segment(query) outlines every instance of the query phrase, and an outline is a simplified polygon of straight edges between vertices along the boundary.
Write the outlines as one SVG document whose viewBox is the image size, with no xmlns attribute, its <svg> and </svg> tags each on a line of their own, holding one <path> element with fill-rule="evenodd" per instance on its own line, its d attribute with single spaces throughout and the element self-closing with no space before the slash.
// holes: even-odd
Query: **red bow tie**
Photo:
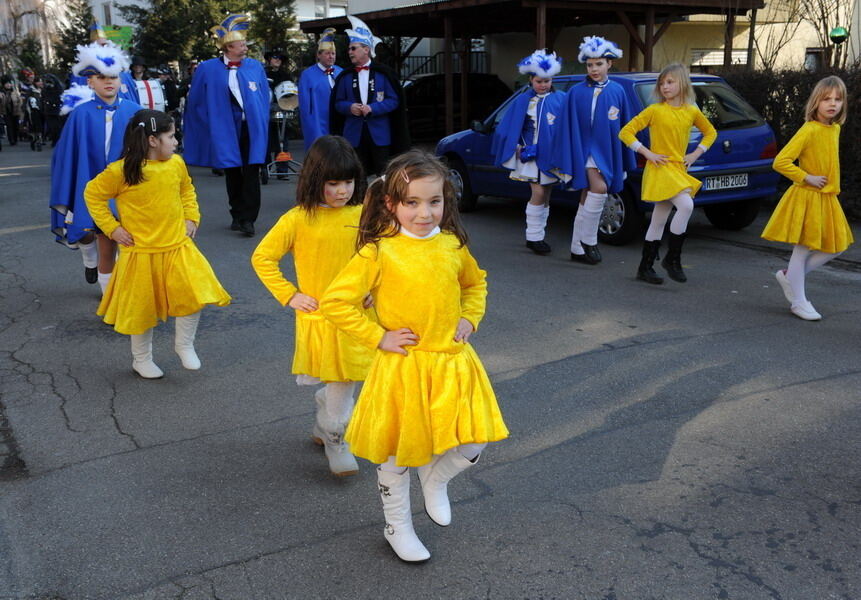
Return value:
<svg viewBox="0 0 861 600">
<path fill-rule="evenodd" d="M 330 67 L 325 69 L 325 73 L 328 75 L 330 75 L 334 73 L 334 68 L 332 67 Z"/>
<path fill-rule="evenodd" d="M 229 61 L 227 64 L 228 68 L 235 67 L 239 67 L 241 63 L 241 61 Z"/>
<path fill-rule="evenodd" d="M 356 72 L 360 72 L 364 70 L 369 70 L 369 66 L 358 66 L 356 67 L 355 68 Z"/>
</svg>

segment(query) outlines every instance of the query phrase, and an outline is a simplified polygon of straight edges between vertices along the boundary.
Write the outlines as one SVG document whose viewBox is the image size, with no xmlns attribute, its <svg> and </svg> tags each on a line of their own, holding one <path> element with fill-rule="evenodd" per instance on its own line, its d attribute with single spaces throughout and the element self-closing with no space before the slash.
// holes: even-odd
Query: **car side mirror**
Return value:
<svg viewBox="0 0 861 600">
<path fill-rule="evenodd" d="M 477 120 L 473 120 L 470 125 L 470 129 L 478 133 L 483 133 L 481 134 L 487 133 L 487 129 L 482 121 Z"/>
</svg>

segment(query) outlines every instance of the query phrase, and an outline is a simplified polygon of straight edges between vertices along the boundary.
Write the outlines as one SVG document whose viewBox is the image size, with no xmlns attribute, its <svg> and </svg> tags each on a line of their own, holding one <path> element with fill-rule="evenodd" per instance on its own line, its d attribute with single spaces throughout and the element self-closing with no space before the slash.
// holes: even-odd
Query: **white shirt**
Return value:
<svg viewBox="0 0 861 600">
<path fill-rule="evenodd" d="M 327 76 L 327 81 L 329 82 L 330 88 L 334 88 L 335 78 L 334 72 L 327 74 L 326 71 L 331 67 L 327 67 L 318 62 L 317 65 Z"/>
<path fill-rule="evenodd" d="M 114 111 L 105 110 L 105 154 L 106 160 L 108 159 L 113 126 L 113 121 Z M 117 98 L 117 103 L 121 100 Z"/>
<path fill-rule="evenodd" d="M 410 238 L 417 239 L 429 239 L 437 235 L 441 232 L 441 231 L 438 225 L 434 229 L 424 236 L 420 236 L 413 233 L 409 231 L 405 228 L 401 226 L 399 229 L 400 233 Z"/>
<path fill-rule="evenodd" d="M 364 69 L 358 72 L 358 81 L 361 103 L 366 105 L 368 104 L 369 70 Z M 364 66 L 370 66 L 371 61 L 368 61 Z"/>
<path fill-rule="evenodd" d="M 243 111 L 243 120 L 245 120 L 244 107 L 243 101 L 237 76 L 237 67 L 229 67 L 228 86 L 231 93 Z M 226 66 L 231 62 L 226 56 L 223 56 L 223 60 Z"/>
</svg>

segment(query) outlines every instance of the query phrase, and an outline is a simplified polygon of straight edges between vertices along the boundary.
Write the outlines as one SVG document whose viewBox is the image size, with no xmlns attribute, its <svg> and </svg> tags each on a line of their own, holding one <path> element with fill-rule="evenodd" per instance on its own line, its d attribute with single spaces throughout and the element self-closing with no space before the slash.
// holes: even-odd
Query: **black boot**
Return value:
<svg viewBox="0 0 861 600">
<path fill-rule="evenodd" d="M 642 257 L 637 273 L 637 278 L 651 284 L 663 284 L 663 278 L 659 277 L 653 268 L 654 261 L 657 259 L 660 246 L 660 239 L 653 241 L 645 241 L 643 246 Z"/>
<path fill-rule="evenodd" d="M 668 276 L 676 282 L 686 282 L 687 278 L 683 270 L 681 262 L 681 252 L 686 234 L 674 234 L 670 232 L 668 242 L 668 250 L 661 264 L 667 271 Z"/>
</svg>

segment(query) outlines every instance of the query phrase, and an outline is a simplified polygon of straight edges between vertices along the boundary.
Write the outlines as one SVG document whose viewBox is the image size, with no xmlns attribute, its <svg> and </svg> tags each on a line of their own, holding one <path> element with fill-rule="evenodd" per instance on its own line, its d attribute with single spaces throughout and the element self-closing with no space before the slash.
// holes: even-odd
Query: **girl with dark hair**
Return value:
<svg viewBox="0 0 861 600">
<path fill-rule="evenodd" d="M 261 241 L 252 256 L 251 262 L 259 278 L 280 304 L 294 309 L 296 321 L 295 347 L 292 368 L 299 385 L 326 385 L 315 393 L 317 408 L 312 438 L 323 446 L 330 470 L 336 477 L 358 473 L 358 466 L 342 436 L 352 413 L 355 382 L 363 381 L 370 365 L 372 353 L 338 330 L 320 314 L 318 302 L 326 288 L 355 252 L 356 231 L 362 210 L 361 202 L 365 189 L 365 177 L 360 161 L 348 141 L 342 137 L 329 135 L 317 138 L 306 156 L 297 186 L 297 206 L 285 213 Z M 297 284 L 286 279 L 279 267 L 280 260 L 289 252 L 293 253 Z"/>
<path fill-rule="evenodd" d="M 355 454 L 380 465 L 377 474 L 386 522 L 384 536 L 399 558 L 410 563 L 425 561 L 431 556 L 413 530 L 410 506 L 410 467 L 417 467 L 427 513 L 435 523 L 445 527 L 452 520 L 446 485 L 456 475 L 475 463 L 486 444 L 509 436 L 492 388 L 478 356 L 467 342 L 484 314 L 487 288 L 486 277 L 467 248 L 467 236 L 460 224 L 454 191 L 442 162 L 424 151 L 412 150 L 391 160 L 384 178 L 376 180 L 369 189 L 360 225 L 359 242 L 362 247 L 330 285 L 319 305 L 324 317 L 376 353 L 345 436 Z M 371 293 L 380 323 L 370 320 L 360 308 L 362 300 Z"/>
<path fill-rule="evenodd" d="M 147 379 L 161 378 L 164 374 L 152 359 L 152 328 L 170 315 L 176 318 L 175 349 L 185 369 L 198 370 L 201 365 L 193 345 L 202 307 L 207 304 L 228 305 L 231 298 L 220 284 L 206 259 L 193 242 L 200 220 L 195 190 L 183 159 L 173 153 L 177 145 L 173 120 L 163 112 L 145 109 L 136 112 L 126 126 L 121 157 L 87 185 L 84 196 L 91 215 L 101 231 L 120 245 L 119 259 L 97 312 L 117 331 L 131 336 L 134 372 Z M 108 203 L 114 197 L 118 219 L 112 213 Z"/>
</svg>

